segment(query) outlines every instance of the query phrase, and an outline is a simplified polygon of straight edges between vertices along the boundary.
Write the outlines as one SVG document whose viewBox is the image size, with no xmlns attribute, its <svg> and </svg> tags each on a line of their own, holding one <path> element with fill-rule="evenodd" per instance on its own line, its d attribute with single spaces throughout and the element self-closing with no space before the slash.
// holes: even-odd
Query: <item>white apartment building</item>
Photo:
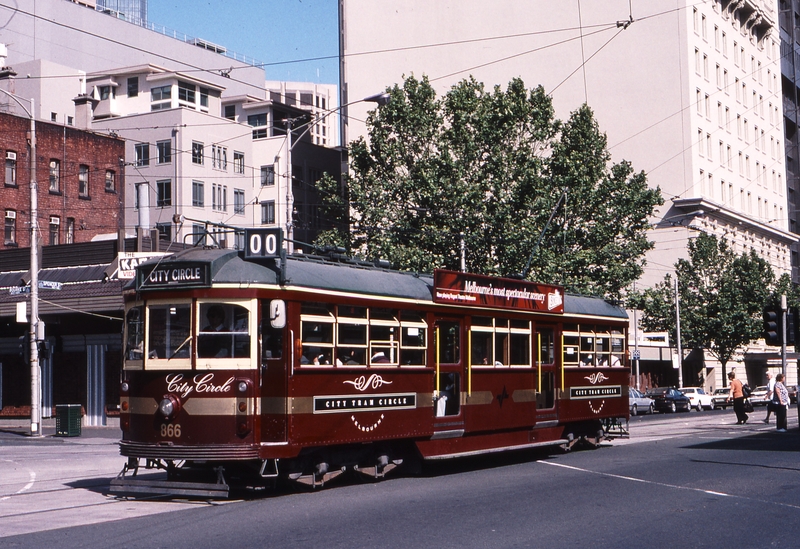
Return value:
<svg viewBox="0 0 800 549">
<path fill-rule="evenodd" d="M 711 0 L 704 2 L 644 0 L 622 0 L 561 2 L 501 0 L 490 2 L 471 0 L 428 2 L 398 0 L 390 8 L 365 0 L 340 0 L 342 104 L 402 82 L 404 76 L 428 77 L 441 95 L 460 80 L 473 76 L 490 90 L 495 84 L 504 88 L 513 77 L 521 77 L 529 88 L 541 85 L 552 96 L 557 118 L 565 119 L 584 102 L 589 104 L 607 137 L 613 161 L 630 160 L 634 169 L 646 171 L 650 185 L 661 188 L 666 202 L 653 220 L 655 228 L 650 235 L 657 248 L 647 256 L 646 272 L 637 288 L 650 287 L 664 278 L 679 257 L 685 257 L 687 242 L 701 230 L 729 238 L 739 253 L 752 248 L 771 263 L 777 275 L 791 272 L 790 248 L 799 238 L 789 231 L 781 104 L 780 55 L 776 0 Z M 362 134 L 369 104 L 355 103 L 348 108 L 351 116 L 343 122 L 347 142 Z M 702 374 L 714 388 L 724 386 L 720 371 L 706 356 Z M 756 375 L 767 359 L 753 351 L 746 358 Z"/>
</svg>

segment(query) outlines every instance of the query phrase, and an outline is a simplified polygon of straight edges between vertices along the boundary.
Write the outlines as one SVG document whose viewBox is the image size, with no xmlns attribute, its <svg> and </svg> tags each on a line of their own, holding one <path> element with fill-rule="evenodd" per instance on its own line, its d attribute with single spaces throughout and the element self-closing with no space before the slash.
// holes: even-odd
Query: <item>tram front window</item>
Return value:
<svg viewBox="0 0 800 549">
<path fill-rule="evenodd" d="M 148 358 L 157 359 L 188 358 L 191 353 L 191 310 L 189 305 L 166 305 L 153 305 L 149 306 L 148 353 Z"/>
<path fill-rule="evenodd" d="M 201 330 L 198 334 L 198 358 L 247 358 L 250 354 L 249 317 L 249 310 L 242 306 L 223 303 L 205 303 L 200 305 L 200 316 L 203 321 Z"/>
<path fill-rule="evenodd" d="M 126 332 L 125 359 L 129 361 L 142 361 L 144 353 L 144 319 L 143 306 L 139 305 L 129 309 L 126 315 Z"/>
</svg>

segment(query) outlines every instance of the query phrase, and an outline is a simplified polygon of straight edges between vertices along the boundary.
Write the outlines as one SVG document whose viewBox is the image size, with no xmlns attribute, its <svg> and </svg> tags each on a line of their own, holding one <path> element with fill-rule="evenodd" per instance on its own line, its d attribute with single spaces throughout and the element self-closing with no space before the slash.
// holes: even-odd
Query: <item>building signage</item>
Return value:
<svg viewBox="0 0 800 549">
<path fill-rule="evenodd" d="M 137 288 L 142 289 L 178 287 L 201 287 L 210 285 L 210 279 L 209 264 L 197 262 L 185 262 L 178 265 L 158 263 L 152 266 L 139 267 Z"/>
<path fill-rule="evenodd" d="M 152 258 L 165 256 L 166 252 L 122 252 L 118 254 L 118 265 L 117 278 L 123 280 L 132 280 L 135 276 L 135 270 L 138 266 L 140 264 Z"/>
<path fill-rule="evenodd" d="M 570 387 L 570 399 L 574 400 L 589 399 L 605 398 L 622 397 L 621 385 L 616 385 L 612 386 L 606 385 L 600 386 Z"/>
<path fill-rule="evenodd" d="M 434 302 L 440 303 L 505 308 L 509 309 L 563 313 L 564 292 L 562 287 L 540 284 L 517 280 L 442 270 L 434 270 Z"/>
<path fill-rule="evenodd" d="M 315 396 L 313 413 L 317 414 L 324 413 L 347 413 L 359 411 L 375 411 L 409 409 L 416 409 L 416 393 L 395 393 L 393 394 L 353 395 L 329 396 Z"/>
</svg>

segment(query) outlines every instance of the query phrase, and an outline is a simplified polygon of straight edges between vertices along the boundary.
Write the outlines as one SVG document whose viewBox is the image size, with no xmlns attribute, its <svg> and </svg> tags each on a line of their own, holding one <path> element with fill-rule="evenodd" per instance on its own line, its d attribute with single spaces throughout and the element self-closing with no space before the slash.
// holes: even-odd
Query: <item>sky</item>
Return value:
<svg viewBox="0 0 800 549">
<path fill-rule="evenodd" d="M 300 81 L 338 85 L 338 0 L 148 0 L 148 17 L 150 24 L 226 47 L 228 51 L 265 63 L 266 80 Z"/>
</svg>

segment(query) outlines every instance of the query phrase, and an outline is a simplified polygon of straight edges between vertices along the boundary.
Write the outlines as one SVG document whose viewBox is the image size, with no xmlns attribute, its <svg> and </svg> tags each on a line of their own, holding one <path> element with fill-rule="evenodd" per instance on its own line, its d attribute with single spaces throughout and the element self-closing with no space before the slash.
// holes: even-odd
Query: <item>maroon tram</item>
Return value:
<svg viewBox="0 0 800 549">
<path fill-rule="evenodd" d="M 404 461 L 439 459 L 547 445 L 569 445 L 582 438 L 597 442 L 604 436 L 604 423 L 628 419 L 627 313 L 602 299 L 565 295 L 561 287 L 447 271 L 428 276 L 386 270 L 354 261 L 308 256 L 260 259 L 230 250 L 189 249 L 139 266 L 136 278 L 125 290 L 124 364 L 121 385 L 121 454 L 129 459 L 111 491 L 225 496 L 234 480 L 266 486 L 276 479 L 292 479 L 318 485 L 348 468 L 378 477 Z M 166 469 L 166 480 L 149 481 L 139 467 Z M 214 471 L 214 480 L 198 482 L 197 472 Z"/>
</svg>

